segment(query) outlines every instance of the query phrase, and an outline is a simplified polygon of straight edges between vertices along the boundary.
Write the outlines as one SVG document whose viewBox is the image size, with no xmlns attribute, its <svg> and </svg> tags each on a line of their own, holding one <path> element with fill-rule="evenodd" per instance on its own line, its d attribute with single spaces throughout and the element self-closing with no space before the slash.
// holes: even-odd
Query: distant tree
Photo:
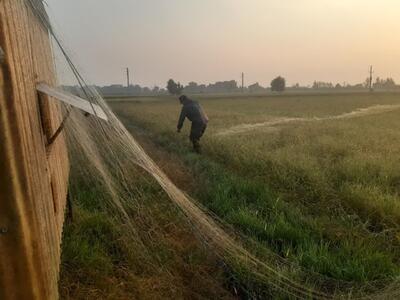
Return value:
<svg viewBox="0 0 400 300">
<path fill-rule="evenodd" d="M 343 88 L 342 87 L 338 82 L 335 86 L 336 90 L 337 89 Z"/>
<path fill-rule="evenodd" d="M 368 78 L 370 77 L 366 78 L 364 82 L 362 84 L 364 88 L 370 88 L 370 78 Z"/>
<path fill-rule="evenodd" d="M 396 85 L 395 81 L 391 78 L 387 78 L 386 82 L 385 84 L 389 87 L 395 87 Z"/>
<path fill-rule="evenodd" d="M 167 85 L 167 90 L 168 90 L 170 94 L 174 95 L 176 90 L 176 84 L 174 80 L 173 79 L 169 79 L 171 80 L 168 80 Z"/>
<path fill-rule="evenodd" d="M 168 90 L 170 94 L 174 95 L 178 95 L 182 94 L 183 88 L 184 88 L 179 82 L 177 83 L 172 79 L 170 79 L 167 83 L 167 90 Z"/>
<path fill-rule="evenodd" d="M 295 89 L 299 89 L 300 88 L 300 84 L 298 83 L 295 84 L 291 86 L 293 87 L 291 88 Z"/>
<path fill-rule="evenodd" d="M 200 93 L 202 92 L 201 88 L 197 83 L 192 81 L 193 82 L 189 82 L 189 84 L 184 88 L 184 92 L 188 94 L 195 94 Z"/>
<path fill-rule="evenodd" d="M 312 88 L 315 89 L 323 89 L 332 88 L 334 87 L 332 83 L 331 82 L 315 81 L 314 82 Z"/>
<path fill-rule="evenodd" d="M 272 79 L 271 85 L 271 89 L 272 91 L 283 92 L 285 90 L 286 86 L 286 81 L 283 77 L 279 76 L 278 77 L 273 80 Z"/>
<path fill-rule="evenodd" d="M 188 83 L 187 87 L 192 88 L 194 89 L 198 87 L 198 84 L 195 82 L 189 82 L 189 85 Z"/>
<path fill-rule="evenodd" d="M 314 81 L 312 87 L 313 89 L 317 89 L 318 87 L 318 82 L 316 81 Z"/>
<path fill-rule="evenodd" d="M 375 82 L 373 85 L 374 88 L 381 89 L 391 89 L 396 88 L 396 84 L 394 80 L 392 78 L 382 79 L 378 77 L 377 77 Z"/>
</svg>

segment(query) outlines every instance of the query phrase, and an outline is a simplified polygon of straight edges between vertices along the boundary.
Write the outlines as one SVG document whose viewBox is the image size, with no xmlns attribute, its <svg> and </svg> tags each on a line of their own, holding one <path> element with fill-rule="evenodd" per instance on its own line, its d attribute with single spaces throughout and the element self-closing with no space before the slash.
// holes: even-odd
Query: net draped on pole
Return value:
<svg viewBox="0 0 400 300">
<path fill-rule="evenodd" d="M 135 223 L 129 216 L 126 208 L 140 206 L 134 196 L 137 188 L 133 183 L 136 176 L 146 176 L 151 180 L 155 180 L 184 215 L 194 231 L 202 241 L 234 270 L 247 269 L 254 281 L 282 294 L 299 299 L 356 299 L 392 299 L 400 297 L 400 288 L 398 280 L 390 282 L 374 282 L 356 286 L 349 282 L 340 281 L 306 270 L 266 249 L 262 259 L 255 255 L 243 245 L 252 244 L 249 240 L 237 233 L 177 187 L 147 154 L 114 114 L 105 101 L 93 87 L 86 82 L 67 52 L 43 11 L 38 5 L 39 0 L 27 0 L 39 18 L 48 29 L 58 51 L 78 83 L 80 96 L 101 107 L 108 117 L 107 122 L 93 116 L 87 116 L 79 110 L 72 109 L 68 120 L 65 124 L 64 132 L 67 142 L 71 165 L 70 186 L 72 202 L 80 189 L 97 184 L 105 191 L 98 200 L 106 202 L 110 210 L 116 217 L 124 219 L 127 228 L 126 235 L 136 241 L 142 255 L 146 255 L 146 247 L 140 240 Z M 147 175 L 137 171 L 139 169 L 146 171 Z M 65 106 L 65 111 L 70 111 L 69 107 Z"/>
</svg>

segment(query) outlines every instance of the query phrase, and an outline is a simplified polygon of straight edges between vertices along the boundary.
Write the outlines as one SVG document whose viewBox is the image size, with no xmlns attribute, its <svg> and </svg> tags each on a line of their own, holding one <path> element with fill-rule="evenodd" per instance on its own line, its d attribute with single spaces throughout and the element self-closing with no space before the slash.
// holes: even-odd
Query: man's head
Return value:
<svg viewBox="0 0 400 300">
<path fill-rule="evenodd" d="M 188 99 L 189 98 L 185 95 L 183 95 L 179 97 L 179 100 L 181 104 L 184 104 Z"/>
</svg>

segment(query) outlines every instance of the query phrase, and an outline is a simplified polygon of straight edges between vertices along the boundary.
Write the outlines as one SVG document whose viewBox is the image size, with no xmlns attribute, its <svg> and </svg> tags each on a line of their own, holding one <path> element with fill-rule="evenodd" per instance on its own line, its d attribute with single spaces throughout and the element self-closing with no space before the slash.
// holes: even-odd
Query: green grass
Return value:
<svg viewBox="0 0 400 300">
<path fill-rule="evenodd" d="M 330 225 L 331 219 L 312 215 L 283 201 L 262 182 L 236 175 L 209 159 L 192 154 L 173 144 L 166 145 L 163 138 L 160 143 L 167 149 L 176 152 L 184 160 L 186 165 L 190 167 L 196 181 L 197 188 L 192 192 L 194 196 L 221 218 L 238 229 L 244 234 L 273 250 L 282 257 L 287 258 L 307 269 L 337 279 L 361 282 L 380 279 L 396 275 L 400 270 L 395 262 L 395 254 L 386 251 L 377 241 L 380 239 L 368 239 L 368 237 L 361 237 L 357 240 L 342 240 L 333 235 L 328 236 L 324 228 Z M 354 234 L 361 233 L 352 228 L 352 223 L 348 220 L 336 221 L 336 229 L 348 233 L 350 229 Z"/>
<path fill-rule="evenodd" d="M 181 214 L 169 202 L 166 196 L 159 187 L 139 170 L 136 170 L 136 182 L 132 182 L 136 190 L 131 199 L 132 205 L 124 203 L 138 235 L 133 234 L 125 220 L 108 204 L 109 197 L 103 187 L 84 177 L 80 177 L 78 172 L 72 172 L 70 192 L 73 199 L 73 220 L 67 220 L 64 229 L 62 248 L 62 260 L 60 284 L 61 299 L 210 299 L 233 299 L 224 269 L 220 267 L 219 261 L 212 253 L 208 253 L 196 240 L 193 233 Z"/>
<path fill-rule="evenodd" d="M 180 108 L 177 102 L 169 100 L 153 102 L 131 103 L 113 103 L 113 107 L 124 119 L 125 123 L 145 128 L 148 132 L 148 137 L 167 151 L 176 154 L 194 176 L 197 188 L 192 191 L 193 195 L 221 218 L 265 247 L 311 271 L 320 273 L 331 278 L 362 283 L 367 281 L 392 278 L 400 275 L 398 245 L 400 173 L 400 124 L 399 111 L 353 119 L 303 123 L 294 123 L 278 126 L 278 130 L 267 132 L 261 129 L 242 134 L 224 137 L 214 135 L 220 130 L 244 123 L 264 122 L 272 117 L 321 117 L 340 114 L 360 108 L 378 104 L 400 104 L 398 94 L 346 94 L 342 95 L 330 95 L 230 98 L 206 98 L 200 99 L 212 121 L 203 142 L 205 155 L 199 157 L 190 153 L 186 133 L 181 137 L 175 133 L 176 120 Z"/>
</svg>

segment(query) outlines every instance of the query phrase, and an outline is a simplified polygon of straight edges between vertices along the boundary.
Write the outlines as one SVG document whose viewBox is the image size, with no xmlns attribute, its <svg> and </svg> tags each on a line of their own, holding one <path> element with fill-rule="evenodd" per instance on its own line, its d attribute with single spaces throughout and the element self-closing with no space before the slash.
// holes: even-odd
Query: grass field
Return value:
<svg viewBox="0 0 400 300">
<path fill-rule="evenodd" d="M 398 227 L 400 222 L 400 204 L 399 200 L 400 182 L 400 112 L 395 105 L 400 105 L 400 95 L 387 93 L 377 94 L 303 95 L 256 97 L 198 97 L 210 117 L 209 128 L 203 140 L 204 155 L 200 156 L 191 153 L 188 137 L 188 123 L 183 134 L 177 134 L 175 129 L 180 107 L 177 100 L 169 97 L 161 98 L 136 98 L 126 101 L 113 101 L 111 105 L 131 132 L 145 141 L 152 141 L 147 149 L 175 182 L 226 222 L 264 247 L 312 272 L 316 272 L 328 278 L 356 283 L 378 280 L 391 279 L 400 275 L 400 232 Z"/>
<path fill-rule="evenodd" d="M 142 171 L 133 167 L 132 172 L 135 176 L 135 180 L 129 182 L 135 186 L 135 193 L 130 195 L 135 201 L 126 203 L 125 207 L 130 219 L 134 221 L 134 226 L 138 234 L 134 236 L 130 233 L 130 228 L 124 218 L 118 217 L 108 205 L 106 199 L 107 189 L 97 184 L 89 183 L 81 177 L 79 170 L 72 169 L 73 176 L 70 183 L 70 195 L 74 195 L 73 210 L 73 219 L 68 218 L 65 225 L 62 247 L 62 260 L 60 280 L 60 299 L 124 299 L 236 299 L 231 291 L 233 287 L 228 281 L 225 269 L 221 268 L 221 261 L 211 252 L 207 251 L 196 238 L 187 222 L 170 202 L 159 186 L 155 183 Z"/>
<path fill-rule="evenodd" d="M 257 96 L 204 96 L 197 98 L 203 105 L 211 120 L 205 136 L 202 141 L 204 153 L 200 156 L 192 152 L 188 138 L 189 126 L 187 122 L 181 134 L 176 133 L 176 124 L 180 108 L 178 101 L 171 97 L 145 97 L 110 101 L 111 106 L 132 134 L 177 186 L 196 199 L 215 214 L 226 224 L 248 238 L 249 246 L 262 257 L 266 249 L 297 266 L 291 272 L 290 277 L 334 294 L 337 282 L 346 282 L 355 287 L 373 281 L 372 286 L 382 287 L 384 283 L 400 276 L 400 205 L 399 201 L 400 181 L 400 95 L 391 93 L 367 94 L 348 94 Z M 65 225 L 60 290 L 63 299 L 242 299 L 287 298 L 269 287 L 254 280 L 247 270 L 233 269 L 202 244 L 180 212 L 172 205 L 159 186 L 140 170 L 133 168 L 132 172 L 137 192 L 132 196 L 140 206 L 128 207 L 128 212 L 139 233 L 137 239 L 128 239 L 124 222 L 109 213 L 108 207 L 100 202 L 102 190 L 100 186 L 80 186 L 79 175 L 72 184 L 75 193 L 74 220 Z M 146 255 L 136 246 L 139 240 L 145 243 Z"/>
</svg>

